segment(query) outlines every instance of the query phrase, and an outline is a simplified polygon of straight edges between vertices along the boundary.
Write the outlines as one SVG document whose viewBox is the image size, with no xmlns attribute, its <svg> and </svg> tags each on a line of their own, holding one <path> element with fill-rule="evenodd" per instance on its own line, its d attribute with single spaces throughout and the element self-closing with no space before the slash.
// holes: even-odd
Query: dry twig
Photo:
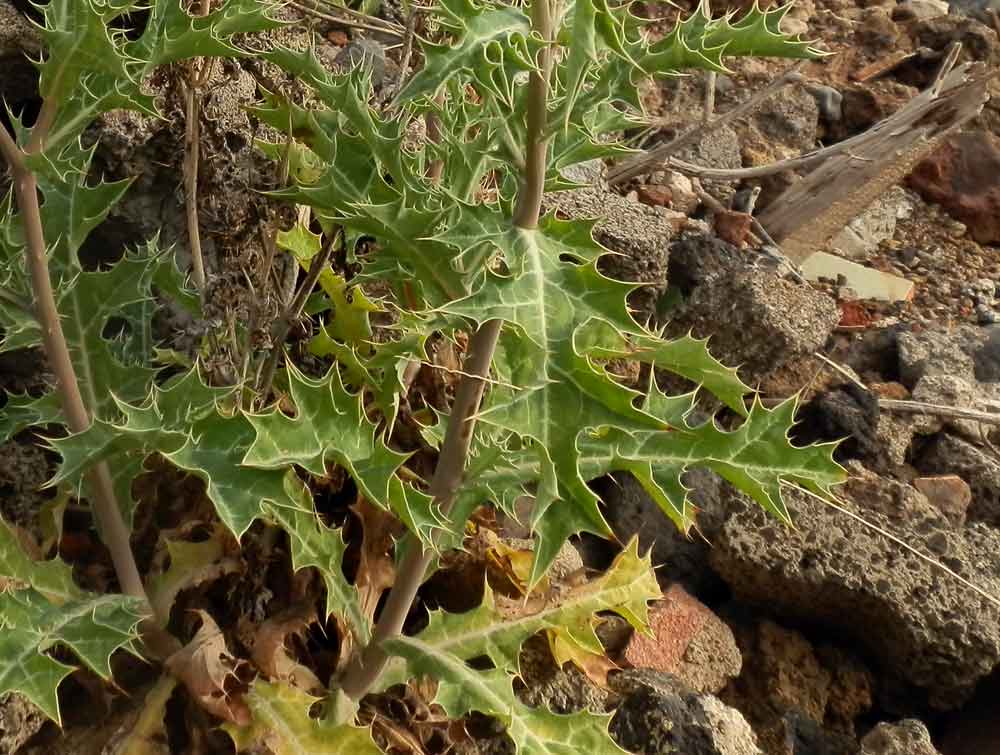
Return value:
<svg viewBox="0 0 1000 755">
<path fill-rule="evenodd" d="M 798 70 L 802 63 L 794 65 L 780 77 L 742 103 L 707 123 L 699 123 L 669 142 L 653 148 L 612 168 L 608 173 L 607 180 L 610 185 L 617 185 L 662 166 L 673 167 L 685 165 L 700 171 L 696 166 L 669 157 L 680 149 L 692 143 L 710 131 L 751 112 L 763 101 L 791 83 L 801 82 L 803 78 Z M 716 177 L 697 173 L 693 173 L 710 179 Z"/>
</svg>

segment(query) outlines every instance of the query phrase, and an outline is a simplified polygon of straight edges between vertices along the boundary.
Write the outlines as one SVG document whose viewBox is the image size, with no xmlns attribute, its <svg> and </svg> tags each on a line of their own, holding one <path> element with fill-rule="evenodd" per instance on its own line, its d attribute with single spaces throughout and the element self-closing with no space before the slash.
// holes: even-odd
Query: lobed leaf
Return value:
<svg viewBox="0 0 1000 755">
<path fill-rule="evenodd" d="M 316 513 L 268 505 L 266 512 L 267 518 L 288 533 L 294 571 L 309 567 L 315 567 L 322 577 L 327 591 L 325 616 L 335 615 L 346 624 L 353 636 L 355 642 L 362 646 L 370 640 L 371 627 L 361 608 L 357 587 L 348 582 L 343 571 L 343 561 L 346 545 L 341 531 L 328 528 L 320 520 Z"/>
<path fill-rule="evenodd" d="M 229 723 L 223 726 L 234 742 L 238 751 L 250 750 L 262 744 L 276 755 L 381 755 L 381 751 L 373 741 L 370 729 L 358 727 L 346 723 L 333 725 L 310 717 L 310 709 L 320 700 L 290 685 L 282 683 L 269 683 L 259 679 L 254 682 L 245 698 L 253 717 L 251 724 L 243 728 Z"/>
<path fill-rule="evenodd" d="M 256 434 L 242 462 L 247 466 L 270 470 L 282 469 L 295 463 L 316 476 L 327 476 L 326 464 L 333 461 L 349 472 L 363 494 L 372 502 L 395 513 L 423 542 L 430 543 L 431 533 L 443 524 L 440 516 L 433 508 L 431 498 L 403 483 L 395 474 L 408 455 L 391 450 L 365 413 L 361 395 L 347 392 L 336 367 L 320 380 L 308 378 L 290 363 L 288 370 L 290 398 L 296 408 L 296 416 L 290 417 L 275 409 L 268 413 L 246 415 Z"/>
<path fill-rule="evenodd" d="M 388 669 L 380 684 L 390 685 L 414 676 L 426 675 L 437 679 L 439 684 L 435 700 L 453 718 L 477 711 L 495 716 L 505 723 L 518 753 L 546 755 L 568 755 L 588 751 L 605 753 L 622 752 L 607 733 L 609 717 L 584 712 L 566 716 L 522 704 L 511 686 L 518 669 L 518 658 L 523 641 L 541 631 L 554 631 L 568 646 L 587 652 L 604 652 L 593 628 L 597 611 L 616 611 L 640 631 L 646 629 L 647 603 L 661 595 L 648 558 L 639 558 L 634 540 L 602 577 L 571 592 L 557 603 L 529 615 L 509 617 L 497 609 L 488 587 L 481 606 L 463 614 L 432 613 L 428 627 L 415 637 L 400 637 L 384 643 L 388 650 L 401 658 Z M 487 671 L 476 671 L 468 661 L 487 656 L 495 666 Z"/>
<path fill-rule="evenodd" d="M 7 588 L 14 584 L 30 586 L 54 603 L 61 603 L 80 598 L 84 593 L 72 580 L 72 567 L 58 558 L 47 561 L 33 561 L 24 551 L 19 542 L 15 529 L 0 518 L 0 590 Z"/>
<path fill-rule="evenodd" d="M 73 667 L 51 658 L 46 652 L 58 645 L 67 647 L 91 670 L 105 680 L 111 678 L 110 657 L 116 651 L 123 648 L 138 655 L 134 643 L 138 638 L 137 626 L 144 616 L 139 611 L 141 601 L 122 595 L 85 595 L 57 605 L 48 601 L 39 591 L 29 589 L 0 593 L 0 658 L 5 659 L 0 669 L 0 694 L 15 692 L 22 694 L 57 724 L 61 723 L 57 689 L 62 680 L 73 671 Z"/>
</svg>

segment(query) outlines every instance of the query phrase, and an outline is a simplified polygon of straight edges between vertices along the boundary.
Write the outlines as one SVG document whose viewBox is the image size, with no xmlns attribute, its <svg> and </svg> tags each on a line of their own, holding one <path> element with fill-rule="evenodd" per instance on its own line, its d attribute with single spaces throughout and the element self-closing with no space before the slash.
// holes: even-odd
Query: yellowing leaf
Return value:
<svg viewBox="0 0 1000 755">
<path fill-rule="evenodd" d="M 347 724 L 330 725 L 310 717 L 310 710 L 319 699 L 289 685 L 257 680 L 245 697 L 251 716 L 250 722 L 245 726 L 223 725 L 239 751 L 263 744 L 275 755 L 383 755 L 372 739 L 370 730 Z"/>
<path fill-rule="evenodd" d="M 168 618 L 175 599 L 181 591 L 240 570 L 242 565 L 239 559 L 225 556 L 226 548 L 224 540 L 229 534 L 221 526 L 216 528 L 208 539 L 198 542 L 179 540 L 166 540 L 166 548 L 171 562 L 167 570 L 149 579 L 147 589 L 155 615 Z"/>
<path fill-rule="evenodd" d="M 608 673 L 619 668 L 603 653 L 594 653 L 580 648 L 580 646 L 568 639 L 565 634 L 557 630 L 549 629 L 546 633 L 550 650 L 554 661 L 560 667 L 566 663 L 571 663 L 579 669 L 595 684 L 603 688 L 608 688 Z"/>
<path fill-rule="evenodd" d="M 109 745 L 109 755 L 169 755 L 170 751 L 164 720 L 167 705 L 177 684 L 177 680 L 168 674 L 164 674 L 146 695 L 141 708 L 133 726 L 119 739 Z"/>
</svg>

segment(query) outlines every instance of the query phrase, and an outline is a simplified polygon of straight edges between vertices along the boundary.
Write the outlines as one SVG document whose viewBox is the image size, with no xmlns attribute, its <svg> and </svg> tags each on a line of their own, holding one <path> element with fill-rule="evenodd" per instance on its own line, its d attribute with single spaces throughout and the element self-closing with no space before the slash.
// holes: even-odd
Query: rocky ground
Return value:
<svg viewBox="0 0 1000 755">
<path fill-rule="evenodd" d="M 637 311 L 676 334 L 712 335 L 713 352 L 772 402 L 802 391 L 798 442 L 844 439 L 836 455 L 851 473 L 840 510 L 802 496 L 790 498 L 795 528 L 783 528 L 710 473 L 689 476 L 699 510 L 697 538 L 682 538 L 632 478 L 596 480 L 611 524 L 623 542 L 636 533 L 653 554 L 665 596 L 652 610 L 653 637 L 632 636 L 610 622 L 601 632 L 616 667 L 602 687 L 571 667 L 555 668 L 544 647 L 526 650 L 524 699 L 563 712 L 584 708 L 615 713 L 611 727 L 622 746 L 646 755 L 989 755 L 1000 747 L 1000 451 L 1000 99 L 994 99 L 962 133 L 951 137 L 855 222 L 841 250 L 862 264 L 914 282 L 912 297 L 896 302 L 861 300 L 842 281 L 803 282 L 760 253 L 752 238 L 733 238 L 687 176 L 660 170 L 622 186 L 598 185 L 549 200 L 549 207 L 571 215 L 598 216 L 597 238 L 622 256 L 609 260 L 608 274 L 647 283 L 632 302 Z M 962 60 L 1000 63 L 996 0 L 802 0 L 785 21 L 835 54 L 801 68 L 807 84 L 787 89 L 741 120 L 709 132 L 678 156 L 720 169 L 763 165 L 859 134 L 902 105 L 928 83 L 939 53 L 953 41 L 963 42 Z M 218 307 L 238 308 L 248 295 L 240 271 L 262 254 L 255 230 L 268 205 L 256 192 L 273 180 L 270 166 L 251 146 L 258 127 L 242 108 L 256 97 L 253 73 L 233 65 L 208 96 L 202 186 L 207 253 L 216 261 Z M 139 182 L 92 243 L 96 262 L 159 230 L 165 243 L 184 238 L 184 218 L 177 178 L 183 137 L 179 102 L 165 80 L 167 120 L 109 119 L 94 128 L 101 170 L 109 178 L 138 174 Z M 2 514 L 26 526 L 47 498 L 37 490 L 52 467 L 45 453 L 16 439 L 0 450 Z M 657 128 L 634 138 L 647 147 L 684 131 L 701 108 L 706 78 L 694 74 L 642 91 Z M 0 703 L 0 753 L 60 748 L 37 714 L 10 697 Z M 717 112 L 734 107 L 779 75 L 788 62 L 744 59 L 717 80 Z M 0 357 L 0 388 L 20 391 L 31 385 L 42 365 Z M 572 557 L 588 567 L 604 568 L 614 553 L 610 546 L 587 539 L 573 543 Z M 467 753 L 509 752 L 505 737 L 483 724 L 464 748 Z M 762 180 L 757 210 L 763 209 L 799 177 L 789 171 Z M 10 58 L 3 95 L 16 104 L 31 77 Z M 352 34 L 330 25 L 324 54 L 334 61 Z M 704 189 L 725 205 L 741 185 L 705 181 Z M 908 400 L 935 407 L 916 414 L 891 402 Z M 972 409 L 981 415 L 956 416 L 939 407 Z M 391 76 L 394 50 L 381 70 Z"/>
</svg>

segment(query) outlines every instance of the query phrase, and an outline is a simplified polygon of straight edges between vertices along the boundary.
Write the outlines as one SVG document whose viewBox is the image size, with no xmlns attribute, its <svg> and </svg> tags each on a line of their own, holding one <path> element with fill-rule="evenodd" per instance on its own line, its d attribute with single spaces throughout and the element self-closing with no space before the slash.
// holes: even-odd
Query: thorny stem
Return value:
<svg viewBox="0 0 1000 755">
<path fill-rule="evenodd" d="M 91 426 L 91 418 L 85 405 L 62 327 L 49 274 L 36 178 L 25 162 L 25 153 L 19 148 L 5 128 L 0 127 L 0 149 L 12 174 L 12 181 L 24 231 L 28 266 L 35 303 L 35 313 L 41 326 L 44 351 L 56 377 L 63 411 L 69 430 L 73 433 L 83 432 Z M 100 462 L 91 468 L 87 476 L 92 494 L 92 509 L 105 543 L 109 550 L 122 591 L 126 594 L 141 599 L 151 608 L 131 549 L 129 533 L 118 506 L 111 476 L 106 463 Z M 162 633 L 153 631 L 155 644 L 164 648 Z M 32 144 L 44 144 L 43 134 L 32 140 Z"/>
<path fill-rule="evenodd" d="M 494 319 L 483 323 L 470 340 L 463 371 L 465 375 L 458 386 L 447 429 L 429 491 L 442 513 L 447 515 L 462 484 L 475 427 L 477 414 L 502 326 L 502 320 Z M 532 7 L 532 25 L 547 44 L 540 53 L 537 71 L 532 73 L 529 85 L 526 163 L 513 222 L 517 228 L 529 231 L 537 228 L 542 202 L 547 161 L 546 127 L 549 79 L 551 70 L 553 30 L 551 0 L 534 0 Z M 359 701 L 373 688 L 389 658 L 381 643 L 398 636 L 434 556 L 434 550 L 411 542 L 375 628 L 370 642 L 348 669 L 341 682 L 340 689 L 350 700 Z"/>
<path fill-rule="evenodd" d="M 204 295 L 206 284 L 206 276 L 200 234 L 197 202 L 198 178 L 200 155 L 200 129 L 201 89 L 206 82 L 211 71 L 212 61 L 202 60 L 200 69 L 196 58 L 189 62 L 188 79 L 185 89 L 185 154 L 183 165 L 185 192 L 185 205 L 189 247 L 192 260 L 192 274 L 195 285 L 200 294 Z M 195 10 L 196 16 L 205 16 L 209 11 L 211 0 L 200 0 Z"/>
</svg>

